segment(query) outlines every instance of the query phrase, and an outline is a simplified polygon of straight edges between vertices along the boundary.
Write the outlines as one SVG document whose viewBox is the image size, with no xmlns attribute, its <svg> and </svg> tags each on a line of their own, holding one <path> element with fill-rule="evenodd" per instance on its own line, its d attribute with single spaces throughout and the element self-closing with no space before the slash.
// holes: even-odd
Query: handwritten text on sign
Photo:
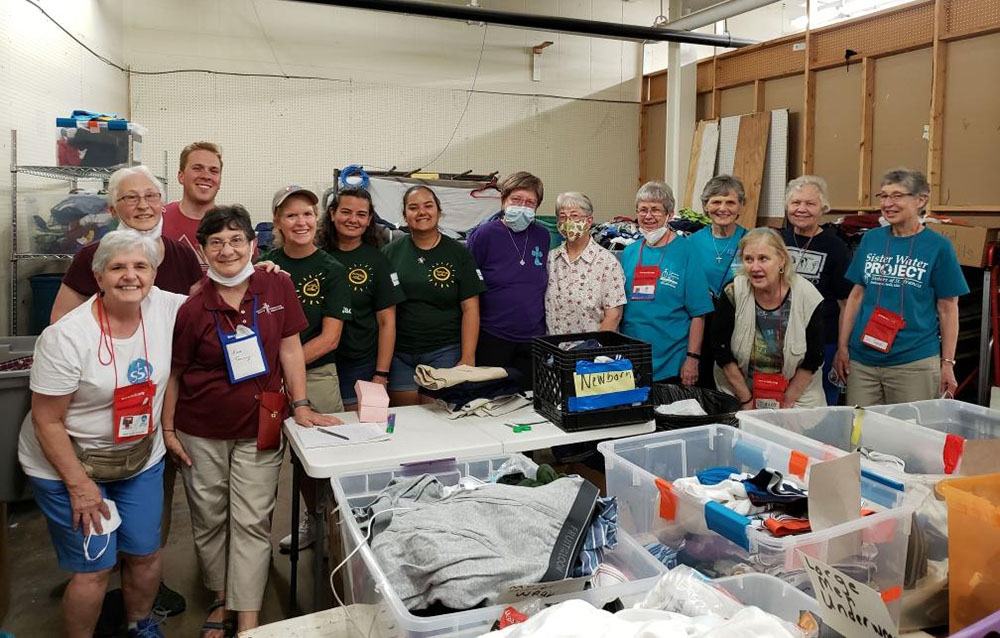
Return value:
<svg viewBox="0 0 1000 638">
<path fill-rule="evenodd" d="M 820 615 L 825 623 L 843 635 L 859 638 L 896 638 L 897 629 L 879 592 L 814 558 L 807 556 L 800 551 L 799 555 L 805 566 L 813 588 L 814 596 L 820 605 Z"/>
<path fill-rule="evenodd" d="M 574 382 L 577 397 L 591 396 L 636 389 L 633 369 L 613 370 L 584 374 L 574 374 Z"/>
</svg>

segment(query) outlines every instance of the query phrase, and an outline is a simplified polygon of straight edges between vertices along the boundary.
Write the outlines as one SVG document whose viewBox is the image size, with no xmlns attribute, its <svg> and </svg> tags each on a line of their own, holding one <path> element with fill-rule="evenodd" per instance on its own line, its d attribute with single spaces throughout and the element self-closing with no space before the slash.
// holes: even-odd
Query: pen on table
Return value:
<svg viewBox="0 0 1000 638">
<path fill-rule="evenodd" d="M 339 438 L 346 441 L 351 440 L 347 437 L 329 430 L 324 429 L 320 428 L 316 428 L 321 432 L 325 434 Z"/>
<path fill-rule="evenodd" d="M 386 433 L 392 434 L 394 432 L 395 420 L 396 415 L 394 413 L 388 415 Z"/>
</svg>

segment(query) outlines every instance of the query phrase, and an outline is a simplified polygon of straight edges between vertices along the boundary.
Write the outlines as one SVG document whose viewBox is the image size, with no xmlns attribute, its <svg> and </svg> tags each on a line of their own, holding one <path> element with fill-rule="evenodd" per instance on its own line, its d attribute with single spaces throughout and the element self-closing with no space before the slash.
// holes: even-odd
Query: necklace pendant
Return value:
<svg viewBox="0 0 1000 638">
<path fill-rule="evenodd" d="M 522 258 L 519 262 L 520 265 L 523 266 L 525 265 L 525 262 Z"/>
<path fill-rule="evenodd" d="M 722 256 L 721 255 L 717 255 L 716 258 L 716 262 L 721 264 L 722 260 Z"/>
</svg>

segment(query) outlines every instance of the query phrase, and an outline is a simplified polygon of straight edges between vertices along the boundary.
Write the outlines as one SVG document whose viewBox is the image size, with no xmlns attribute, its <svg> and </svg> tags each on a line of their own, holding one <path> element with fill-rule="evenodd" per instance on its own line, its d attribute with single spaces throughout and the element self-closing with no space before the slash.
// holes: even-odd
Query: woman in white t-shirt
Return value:
<svg viewBox="0 0 1000 638">
<path fill-rule="evenodd" d="M 21 430 L 18 457 L 32 484 L 35 499 L 45 515 L 61 568 L 73 573 L 62 600 L 66 636 L 90 637 L 98 620 L 108 580 L 118 558 L 122 560 L 122 584 L 129 636 L 154 638 L 162 635 L 156 622 L 149 617 L 160 579 L 159 541 L 163 494 L 162 483 L 165 450 L 160 429 L 163 396 L 169 376 L 175 316 L 186 297 L 154 288 L 158 250 L 157 242 L 130 230 L 107 233 L 93 257 L 93 270 L 100 292 L 47 328 L 37 340 L 31 374 L 32 410 Z"/>
</svg>

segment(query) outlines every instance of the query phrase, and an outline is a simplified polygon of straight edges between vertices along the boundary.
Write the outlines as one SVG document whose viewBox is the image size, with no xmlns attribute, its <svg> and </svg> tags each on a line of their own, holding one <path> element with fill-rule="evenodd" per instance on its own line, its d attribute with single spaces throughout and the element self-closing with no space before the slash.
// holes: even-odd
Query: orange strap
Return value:
<svg viewBox="0 0 1000 638">
<path fill-rule="evenodd" d="M 672 492 L 672 484 L 660 478 L 656 478 L 655 483 L 660 495 L 659 516 L 665 520 L 672 521 L 675 517 L 677 504 L 676 497 Z"/>
<path fill-rule="evenodd" d="M 804 480 L 807 466 L 808 466 L 808 457 L 803 453 L 796 450 L 792 450 L 788 465 L 789 469 L 789 473 Z"/>
</svg>

